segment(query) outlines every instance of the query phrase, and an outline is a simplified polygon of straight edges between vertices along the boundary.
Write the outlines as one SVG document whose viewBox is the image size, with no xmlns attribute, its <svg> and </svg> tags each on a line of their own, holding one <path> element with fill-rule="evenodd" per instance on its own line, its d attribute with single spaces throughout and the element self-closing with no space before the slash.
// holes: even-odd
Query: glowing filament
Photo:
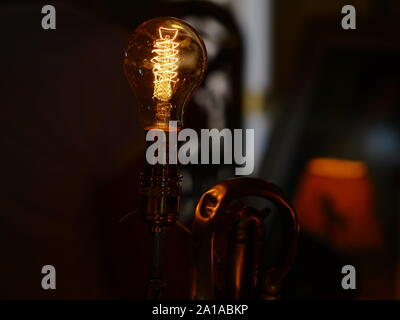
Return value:
<svg viewBox="0 0 400 320">
<path fill-rule="evenodd" d="M 178 31 L 177 29 L 172 29 L 163 27 L 159 27 L 159 34 L 160 38 L 155 42 L 153 51 L 156 55 L 150 60 L 153 64 L 154 84 L 154 90 L 153 97 L 161 101 L 168 102 L 172 95 L 173 84 L 176 82 L 177 72 L 178 52 L 177 47 L 180 45 L 174 41 L 177 35 Z"/>
</svg>

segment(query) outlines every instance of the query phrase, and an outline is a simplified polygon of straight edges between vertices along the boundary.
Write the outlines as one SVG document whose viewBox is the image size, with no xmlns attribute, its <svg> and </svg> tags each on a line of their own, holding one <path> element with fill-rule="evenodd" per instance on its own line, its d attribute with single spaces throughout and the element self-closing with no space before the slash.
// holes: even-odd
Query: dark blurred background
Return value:
<svg viewBox="0 0 400 320">
<path fill-rule="evenodd" d="M 205 79 L 187 110 L 186 126 L 193 128 L 254 128 L 256 133 L 255 171 L 253 175 L 276 183 L 285 191 L 296 206 L 302 230 L 298 255 L 285 284 L 283 298 L 346 299 L 400 299 L 400 190 L 399 186 L 400 144 L 399 108 L 400 104 L 400 1 L 391 0 L 317 1 L 313 0 L 117 1 L 65 1 L 52 2 L 57 11 L 57 30 L 41 30 L 41 7 L 47 3 L 36 1 L 2 2 L 1 7 L 1 86 L 2 104 L 0 117 L 2 132 L 0 139 L 2 178 L 0 225 L 1 275 L 0 298 L 52 299 L 143 298 L 148 274 L 150 240 L 146 227 L 135 210 L 137 206 L 138 175 L 143 165 L 144 137 L 137 115 L 137 104 L 122 71 L 123 51 L 129 34 L 138 24 L 152 17 L 170 15 L 184 19 L 196 28 L 204 39 L 209 57 L 209 65 Z M 168 298 L 180 298 L 188 276 L 188 249 L 185 245 L 195 206 L 202 193 L 219 181 L 234 176 L 233 165 L 192 165 L 183 167 L 184 191 L 180 223 L 171 232 L 165 265 L 167 282 L 176 284 L 168 289 Z M 57 271 L 57 290 L 48 292 L 41 289 L 41 266 L 53 264 Z M 357 290 L 347 292 L 341 288 L 341 267 L 348 263 L 357 269 Z M 349 3 L 356 8 L 357 30 L 343 30 L 341 8 Z M 279 242 L 272 222 L 269 243 Z"/>
</svg>

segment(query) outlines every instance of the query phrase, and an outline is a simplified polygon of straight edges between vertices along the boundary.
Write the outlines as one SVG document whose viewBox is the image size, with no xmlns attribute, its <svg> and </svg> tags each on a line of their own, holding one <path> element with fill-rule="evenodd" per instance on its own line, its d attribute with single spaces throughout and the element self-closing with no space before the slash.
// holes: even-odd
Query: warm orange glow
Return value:
<svg viewBox="0 0 400 320">
<path fill-rule="evenodd" d="M 307 171 L 314 175 L 332 178 L 355 179 L 364 177 L 367 173 L 367 167 L 363 162 L 330 158 L 315 158 L 309 161 Z"/>
<path fill-rule="evenodd" d="M 361 162 L 328 158 L 314 158 L 309 161 L 306 171 L 301 179 L 296 197 L 296 203 L 299 221 L 303 230 L 330 243 L 334 247 L 342 250 L 379 248 L 382 244 L 383 238 L 379 223 L 376 216 L 374 197 L 374 189 L 365 163 Z"/>
<path fill-rule="evenodd" d="M 172 87 L 178 74 L 177 72 L 178 52 L 177 47 L 180 45 L 174 41 L 178 33 L 178 30 L 164 27 L 159 27 L 159 39 L 155 42 L 153 51 L 156 55 L 150 60 L 153 64 L 154 84 L 154 90 L 153 97 L 164 102 L 168 102 L 172 95 Z"/>
</svg>

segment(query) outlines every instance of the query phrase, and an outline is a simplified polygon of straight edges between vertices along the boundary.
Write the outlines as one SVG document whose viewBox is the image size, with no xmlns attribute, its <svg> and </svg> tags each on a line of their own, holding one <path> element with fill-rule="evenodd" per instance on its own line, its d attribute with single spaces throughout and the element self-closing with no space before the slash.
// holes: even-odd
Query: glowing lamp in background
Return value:
<svg viewBox="0 0 400 320">
<path fill-rule="evenodd" d="M 335 248 L 340 250 L 365 249 L 373 249 L 382 246 L 382 236 L 381 229 L 376 217 L 373 185 L 368 173 L 368 168 L 364 162 L 332 158 L 314 158 L 309 161 L 300 183 L 296 197 L 296 203 L 298 210 L 298 218 L 303 230 L 330 243 Z"/>
</svg>

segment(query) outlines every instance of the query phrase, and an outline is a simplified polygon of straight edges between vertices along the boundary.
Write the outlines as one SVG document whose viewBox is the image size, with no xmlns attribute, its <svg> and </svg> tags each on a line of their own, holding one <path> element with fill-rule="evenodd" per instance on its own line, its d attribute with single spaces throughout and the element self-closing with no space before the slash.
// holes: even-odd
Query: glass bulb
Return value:
<svg viewBox="0 0 400 320">
<path fill-rule="evenodd" d="M 184 110 L 186 105 L 203 79 L 207 63 L 207 56 L 204 44 L 197 32 L 187 23 L 179 19 L 171 17 L 161 17 L 146 21 L 137 27 L 129 39 L 124 61 L 124 69 L 128 80 L 133 89 L 139 104 L 141 118 L 145 130 L 155 129 L 168 130 L 170 121 L 176 121 L 177 131 L 182 127 Z"/>
</svg>

